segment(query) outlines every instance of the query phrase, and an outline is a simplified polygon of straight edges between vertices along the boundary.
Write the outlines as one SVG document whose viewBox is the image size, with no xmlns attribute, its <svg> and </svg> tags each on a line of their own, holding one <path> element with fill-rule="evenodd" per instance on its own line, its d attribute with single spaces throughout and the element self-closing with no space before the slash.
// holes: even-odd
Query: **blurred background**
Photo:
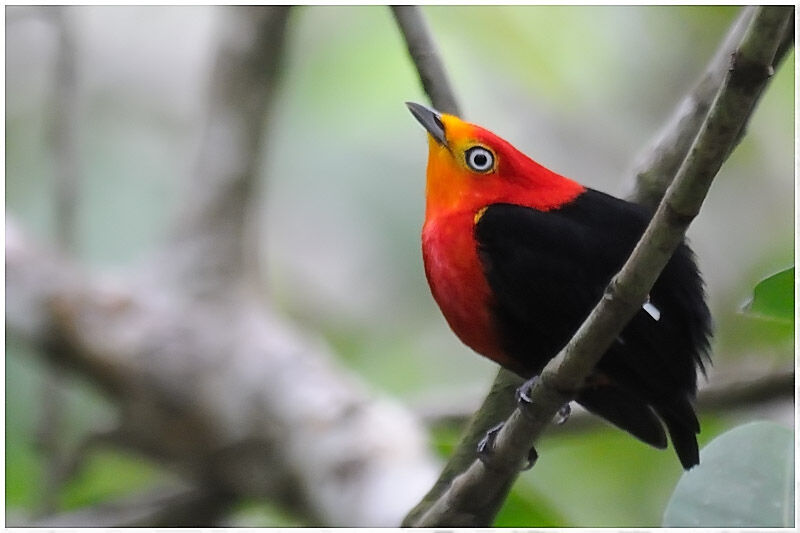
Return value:
<svg viewBox="0 0 800 533">
<path fill-rule="evenodd" d="M 300 7 L 291 14 L 283 80 L 273 107 L 261 163 L 259 238 L 264 290 L 286 316 L 321 334 L 333 345 L 340 360 L 371 384 L 419 410 L 464 397 L 470 410 L 493 381 L 497 368 L 463 347 L 449 330 L 429 294 L 422 267 L 419 239 L 424 207 L 425 136 L 402 102 L 427 102 L 388 7 Z M 597 189 L 623 197 L 632 190 L 631 165 L 702 72 L 739 8 L 714 7 L 461 7 L 424 7 L 466 118 L 492 130 L 547 167 Z M 74 30 L 79 94 L 80 191 L 77 256 L 93 270 L 123 274 L 157 248 L 181 203 L 181 188 L 194 160 L 203 118 L 220 8 L 216 7 L 94 7 L 66 9 Z M 794 54 L 792 50 L 768 88 L 745 137 L 718 176 L 705 205 L 688 234 L 705 276 L 716 327 L 714 371 L 781 368 L 793 360 L 793 327 L 743 315 L 739 310 L 759 280 L 794 263 Z M 540 461 L 532 472 L 521 476 L 496 525 L 656 526 L 681 469 L 672 454 L 651 449 L 618 431 L 599 425 L 595 431 L 554 433 L 539 444 Z M 53 151 L 48 131 L 53 112 L 57 35 L 38 7 L 6 7 L 6 210 L 27 230 L 45 241 L 53 241 Z M 32 444 L 43 364 L 29 355 L 31 348 L 9 334 L 6 340 L 6 519 L 28 516 L 36 504 L 42 464 Z M 61 509 L 77 508 L 149 486 L 164 474 L 141 458 L 103 448 L 59 495 Z M 89 382 L 67 381 L 69 439 L 75 439 L 96 421 L 113 415 Z M 702 415 L 701 445 L 742 420 L 769 418 L 793 426 L 792 398 L 764 408 Z M 253 502 L 242 506 L 233 522 L 239 525 L 303 525 L 305 520 Z M 434 427 L 431 443 L 446 456 L 458 437 L 458 427 Z"/>
</svg>

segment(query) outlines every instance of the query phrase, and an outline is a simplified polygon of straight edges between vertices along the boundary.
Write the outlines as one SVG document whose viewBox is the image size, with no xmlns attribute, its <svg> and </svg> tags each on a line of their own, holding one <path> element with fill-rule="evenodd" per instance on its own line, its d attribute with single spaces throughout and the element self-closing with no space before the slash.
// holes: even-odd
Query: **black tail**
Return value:
<svg viewBox="0 0 800 533">
<path fill-rule="evenodd" d="M 687 397 L 672 399 L 667 403 L 660 403 L 651 407 L 640 397 L 619 387 L 608 385 L 589 387 L 583 390 L 577 398 L 578 402 L 591 412 L 600 416 L 648 444 L 657 448 L 666 448 L 667 440 L 661 420 L 663 420 L 679 459 L 684 469 L 688 470 L 699 463 L 699 451 L 696 437 L 700 429 L 694 410 Z"/>
<path fill-rule="evenodd" d="M 603 386 L 588 387 L 581 392 L 577 399 L 578 402 L 591 412 L 604 418 L 618 427 L 630 433 L 644 442 L 657 448 L 666 448 L 667 444 L 666 435 L 662 425 L 658 418 L 651 408 L 638 397 L 618 387 L 609 385 Z"/>
<path fill-rule="evenodd" d="M 692 406 L 687 397 L 672 400 L 669 404 L 655 406 L 655 410 L 663 420 L 668 430 L 672 443 L 684 469 L 688 470 L 699 463 L 699 451 L 696 436 L 700 430 L 699 424 Z"/>
</svg>

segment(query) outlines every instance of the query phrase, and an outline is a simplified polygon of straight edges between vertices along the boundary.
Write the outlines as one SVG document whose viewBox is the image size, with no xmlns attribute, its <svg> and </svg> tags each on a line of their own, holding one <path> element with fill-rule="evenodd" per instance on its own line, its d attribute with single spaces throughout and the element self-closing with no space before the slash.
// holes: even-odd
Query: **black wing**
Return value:
<svg viewBox="0 0 800 533">
<path fill-rule="evenodd" d="M 505 343 L 504 349 L 523 369 L 526 376 L 538 374 L 546 363 L 562 348 L 601 297 L 608 282 L 624 263 L 647 224 L 650 214 L 641 207 L 593 190 L 588 190 L 572 202 L 558 209 L 545 212 L 510 204 L 493 204 L 486 209 L 476 225 L 475 233 L 485 273 L 494 295 L 494 316 Z M 651 291 L 650 300 L 657 312 L 640 310 L 598 364 L 594 384 L 577 400 L 588 408 L 654 446 L 664 447 L 666 438 L 653 410 L 664 420 L 685 466 L 696 463 L 696 441 L 694 435 L 699 429 L 690 401 L 696 390 L 696 372 L 707 352 L 710 329 L 710 316 L 704 300 L 703 284 L 689 248 L 683 243 L 671 259 Z"/>
</svg>

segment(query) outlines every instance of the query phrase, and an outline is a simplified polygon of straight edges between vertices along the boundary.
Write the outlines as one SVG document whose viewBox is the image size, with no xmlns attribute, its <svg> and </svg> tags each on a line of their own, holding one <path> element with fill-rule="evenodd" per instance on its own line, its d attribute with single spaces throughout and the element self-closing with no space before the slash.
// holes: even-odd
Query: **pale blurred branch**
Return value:
<svg viewBox="0 0 800 533">
<path fill-rule="evenodd" d="M 211 78 L 209 113 L 194 173 L 189 181 L 173 236 L 157 257 L 124 279 L 111 280 L 91 274 L 59 252 L 38 246 L 10 219 L 6 219 L 6 322 L 8 332 L 41 347 L 58 347 L 40 352 L 55 366 L 73 371 L 99 387 L 120 412 L 114 441 L 165 465 L 201 494 L 223 494 L 231 498 L 267 498 L 315 525 L 394 526 L 435 477 L 436 466 L 419 423 L 404 408 L 367 390 L 362 382 L 336 364 L 334 355 L 321 339 L 286 322 L 256 295 L 254 275 L 245 280 L 247 255 L 255 245 L 246 240 L 266 116 L 275 91 L 289 10 L 279 7 L 224 8 L 221 43 Z M 91 519 L 85 525 L 141 523 L 130 518 L 118 507 L 71 514 L 72 524 Z M 172 505 L 155 504 L 161 525 L 186 525 L 180 516 L 170 516 Z M 92 442 L 73 456 L 78 466 Z"/>
<path fill-rule="evenodd" d="M 749 6 L 742 9 L 697 83 L 679 103 L 662 130 L 641 153 L 634 164 L 635 189 L 629 199 L 650 208 L 655 209 L 685 158 L 704 120 L 721 84 L 727 75 L 731 66 L 732 55 L 756 13 L 756 6 Z M 777 68 L 794 42 L 794 18 L 791 17 L 790 23 L 783 29 L 779 45 L 771 64 L 773 69 Z M 744 133 L 744 128 L 740 133 L 739 140 Z"/>
<path fill-rule="evenodd" d="M 719 373 L 718 380 L 699 391 L 697 400 L 699 409 L 711 412 L 727 412 L 742 409 L 754 408 L 760 405 L 777 401 L 793 402 L 795 392 L 795 373 L 793 364 L 771 369 L 766 369 L 752 366 L 745 369 L 731 368 Z"/>
<path fill-rule="evenodd" d="M 185 285 L 181 288 L 189 296 L 220 296 L 230 290 L 231 284 L 241 284 L 246 275 L 252 287 L 257 285 L 257 240 L 251 236 L 257 178 L 269 117 L 269 107 L 278 88 L 291 6 L 244 6 L 220 9 L 222 21 L 216 60 L 210 78 L 207 116 L 195 162 L 171 239 L 164 249 L 164 257 L 157 258 L 158 272 L 170 286 Z M 171 270 L 163 271 L 162 264 Z"/>
<path fill-rule="evenodd" d="M 75 253 L 77 248 L 78 232 L 77 227 L 80 184 L 80 168 L 78 144 L 80 139 L 79 122 L 79 104 L 76 45 L 72 18 L 65 6 L 52 6 L 52 18 L 58 37 L 58 43 L 55 64 L 54 94 L 52 110 L 51 131 L 55 192 L 55 207 L 54 211 L 56 243 L 64 253 Z"/>
<path fill-rule="evenodd" d="M 461 111 L 451 86 L 437 47 L 420 6 L 391 6 L 397 24 L 405 40 L 409 54 L 416 68 L 425 92 L 429 97 L 433 106 L 439 111 L 461 116 Z"/>
<path fill-rule="evenodd" d="M 77 250 L 77 206 L 80 186 L 78 152 L 78 90 L 74 30 L 71 18 L 64 6 L 53 6 L 40 12 L 50 22 L 57 36 L 58 43 L 54 66 L 53 95 L 50 126 L 50 138 L 53 154 L 54 207 L 53 211 L 55 241 L 61 252 L 75 254 Z M 39 514 L 45 515 L 57 509 L 57 496 L 65 479 L 63 475 L 65 456 L 64 448 L 66 403 L 64 376 L 57 369 L 47 367 L 42 377 L 40 409 L 35 438 L 36 448 L 42 453 L 44 465 L 40 490 Z M 58 350 L 59 346 L 50 346 L 51 350 Z"/>
<path fill-rule="evenodd" d="M 121 410 L 119 442 L 169 467 L 193 484 L 240 497 L 267 498 L 322 525 L 394 525 L 435 476 L 435 465 L 425 446 L 425 436 L 415 419 L 396 404 L 369 393 L 356 378 L 333 364 L 334 357 L 322 343 L 282 321 L 269 308 L 243 295 L 226 302 L 195 301 L 189 307 L 163 293 L 159 287 L 89 279 L 77 266 L 36 247 L 8 219 L 6 226 L 7 322 L 10 331 L 40 345 L 57 344 L 64 349 L 48 353 L 53 363 L 74 370 L 96 383 Z"/>
<path fill-rule="evenodd" d="M 610 284 L 604 296 L 564 349 L 544 369 L 539 380 L 530 390 L 531 405 L 517 408 L 507 420 L 494 441 L 494 453 L 483 461 L 475 459 L 468 469 L 445 484 L 436 484 L 447 489 L 439 495 L 430 494 L 406 519 L 405 525 L 426 527 L 485 526 L 490 525 L 535 441 L 562 405 L 573 397 L 563 392 L 578 390 L 598 359 L 646 298 L 647 293 L 674 250 L 682 240 L 685 230 L 698 212 L 716 173 L 733 148 L 773 70 L 772 65 L 793 11 L 791 7 L 759 7 L 732 58 L 731 65 L 701 128 L 642 238 L 626 263 Z"/>
</svg>

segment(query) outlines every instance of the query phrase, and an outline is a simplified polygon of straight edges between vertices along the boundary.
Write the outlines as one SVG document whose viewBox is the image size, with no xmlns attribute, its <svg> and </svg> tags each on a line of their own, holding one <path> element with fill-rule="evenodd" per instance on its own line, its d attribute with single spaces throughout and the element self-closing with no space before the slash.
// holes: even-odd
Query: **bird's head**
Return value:
<svg viewBox="0 0 800 533">
<path fill-rule="evenodd" d="M 429 142 L 426 193 L 427 204 L 426 217 L 459 210 L 475 211 L 492 203 L 503 202 L 519 204 L 543 210 L 549 210 L 573 199 L 585 189 L 580 184 L 558 175 L 535 162 L 502 138 L 479 126 L 466 122 L 455 116 L 438 112 L 416 103 L 406 102 L 409 110 L 428 132 Z"/>
</svg>

